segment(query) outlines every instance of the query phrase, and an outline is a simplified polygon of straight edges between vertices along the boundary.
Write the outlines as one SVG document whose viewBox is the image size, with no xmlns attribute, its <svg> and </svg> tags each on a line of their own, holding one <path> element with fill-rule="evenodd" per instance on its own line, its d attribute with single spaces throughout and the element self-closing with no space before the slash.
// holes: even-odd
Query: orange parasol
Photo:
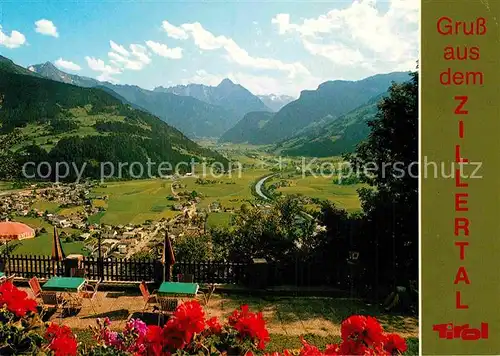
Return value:
<svg viewBox="0 0 500 356">
<path fill-rule="evenodd" d="M 4 242 L 6 246 L 5 251 L 8 260 L 9 251 L 8 243 L 11 241 L 16 241 L 33 238 L 35 237 L 35 230 L 24 224 L 17 222 L 6 221 L 4 222 L 0 222 L 0 241 Z M 8 261 L 6 261 L 6 267 L 8 267 Z"/>
<path fill-rule="evenodd" d="M 24 224 L 16 222 L 6 221 L 8 222 L 0 222 L 0 241 L 8 242 L 10 241 L 27 239 L 35 237 L 35 230 Z"/>
</svg>

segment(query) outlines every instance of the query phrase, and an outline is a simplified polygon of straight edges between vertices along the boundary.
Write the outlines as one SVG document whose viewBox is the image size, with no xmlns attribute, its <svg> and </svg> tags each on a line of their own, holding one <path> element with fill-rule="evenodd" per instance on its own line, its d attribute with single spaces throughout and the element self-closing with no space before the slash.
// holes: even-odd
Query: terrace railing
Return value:
<svg viewBox="0 0 500 356">
<path fill-rule="evenodd" d="M 286 264 L 268 263 L 264 260 L 256 259 L 248 263 L 201 261 L 177 261 L 173 267 L 173 278 L 175 282 L 178 275 L 192 275 L 195 282 L 200 283 L 207 283 L 241 285 L 259 289 L 274 286 L 318 287 L 323 286 L 334 287 L 340 289 L 350 289 L 350 274 L 336 272 L 322 264 L 303 261 Z M 47 279 L 53 276 L 69 276 L 75 269 L 75 263 L 79 264 L 78 269 L 83 269 L 86 277 L 91 280 L 101 280 L 105 282 L 138 282 L 142 281 L 160 283 L 163 279 L 164 266 L 160 261 L 149 259 L 136 260 L 132 259 L 102 258 L 85 257 L 80 260 L 68 259 L 58 262 L 52 260 L 50 256 L 12 255 L 0 255 L 0 271 L 6 271 L 19 277 L 28 279 L 34 276 L 43 279 Z"/>
<path fill-rule="evenodd" d="M 96 280 L 124 282 L 138 282 L 143 281 L 150 282 L 161 281 L 163 277 L 163 266 L 160 261 L 144 259 L 139 260 L 129 259 L 103 258 L 84 257 L 80 263 L 80 267 L 84 270 L 85 276 L 91 280 Z M 1 269 L 22 278 L 30 278 L 34 276 L 43 279 L 47 279 L 53 276 L 69 276 L 71 270 L 74 266 L 74 260 L 55 261 L 49 256 L 15 255 L 1 255 L 0 260 Z M 202 261 L 186 262 L 181 261 L 174 264 L 174 277 L 180 274 L 190 274 L 194 276 L 194 280 L 199 283 L 244 284 L 248 265 L 243 263 Z"/>
</svg>

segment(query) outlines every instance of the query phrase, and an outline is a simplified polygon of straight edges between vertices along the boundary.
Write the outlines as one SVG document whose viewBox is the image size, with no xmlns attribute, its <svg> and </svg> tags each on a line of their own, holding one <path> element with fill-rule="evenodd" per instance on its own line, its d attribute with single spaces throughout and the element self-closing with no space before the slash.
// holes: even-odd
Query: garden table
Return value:
<svg viewBox="0 0 500 356">
<path fill-rule="evenodd" d="M 160 287 L 158 291 L 158 296 L 177 298 L 190 298 L 195 297 L 198 292 L 199 285 L 195 283 L 171 282 L 163 282 Z"/>
<path fill-rule="evenodd" d="M 180 300 L 187 298 L 195 298 L 199 288 L 198 284 L 194 283 L 176 282 L 163 282 L 157 292 L 157 301 L 160 307 L 160 313 L 170 313 L 174 312 L 178 305 Z M 158 318 L 158 322 L 160 325 L 160 314 Z"/>
<path fill-rule="evenodd" d="M 43 285 L 42 290 L 47 291 L 59 292 L 59 293 L 68 295 L 70 301 L 79 306 L 81 305 L 81 301 L 78 297 L 78 293 L 85 283 L 86 282 L 85 278 L 77 277 L 56 277 L 51 278 Z"/>
</svg>

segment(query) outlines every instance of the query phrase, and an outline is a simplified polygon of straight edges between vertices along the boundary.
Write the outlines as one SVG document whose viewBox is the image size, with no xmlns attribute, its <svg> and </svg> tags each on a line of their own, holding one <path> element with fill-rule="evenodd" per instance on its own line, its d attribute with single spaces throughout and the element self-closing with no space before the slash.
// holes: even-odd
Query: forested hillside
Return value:
<svg viewBox="0 0 500 356">
<path fill-rule="evenodd" d="M 83 176 L 97 178 L 99 174 L 99 162 L 111 162 L 117 164 L 121 162 L 138 162 L 146 166 L 148 159 L 155 163 L 169 162 L 172 166 L 182 161 L 187 163 L 193 158 L 197 160 L 205 158 L 227 164 L 227 160 L 219 154 L 203 148 L 190 140 L 178 130 L 170 126 L 151 114 L 133 108 L 103 90 L 92 88 L 84 88 L 40 78 L 38 76 L 18 74 L 11 66 L 1 66 L 0 71 L 0 134 L 6 136 L 19 132 L 19 139 L 9 148 L 19 165 L 10 172 L 1 172 L 2 175 L 21 173 L 21 166 L 26 162 L 49 162 L 53 167 L 57 161 L 73 163 L 81 167 L 85 163 L 87 167 Z M 128 166 L 120 174 L 125 178 L 131 174 Z M 141 172 L 132 172 L 136 175 Z"/>
</svg>

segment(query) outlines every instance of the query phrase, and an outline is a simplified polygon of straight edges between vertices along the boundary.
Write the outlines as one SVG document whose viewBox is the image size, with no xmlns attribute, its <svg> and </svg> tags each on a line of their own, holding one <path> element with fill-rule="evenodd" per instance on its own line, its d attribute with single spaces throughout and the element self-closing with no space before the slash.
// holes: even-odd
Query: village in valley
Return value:
<svg viewBox="0 0 500 356">
<path fill-rule="evenodd" d="M 94 218 L 105 213 L 107 209 L 99 202 L 105 202 L 109 197 L 105 195 L 96 195 L 93 190 L 100 185 L 96 181 L 79 184 L 45 183 L 33 184 L 23 189 L 4 194 L 0 203 L 0 221 L 13 220 L 23 222 L 35 229 L 36 237 L 49 233 L 56 228 L 63 243 L 78 243 L 81 247 L 81 251 L 76 251 L 84 255 L 97 257 L 100 237 L 101 253 L 103 257 L 130 258 L 141 252 L 155 250 L 163 238 L 162 233 L 167 227 L 172 239 L 188 234 L 195 235 L 203 233 L 205 228 L 203 216 L 203 212 L 197 211 L 196 204 L 200 202 L 201 198 L 185 192 L 170 195 L 164 198 L 173 202 L 171 209 L 175 215 L 171 218 L 163 218 L 157 221 L 147 220 L 138 224 L 125 223 L 116 225 L 100 223 Z M 221 210 L 219 202 L 214 202 L 208 206 L 210 211 L 217 212 Z M 181 183 L 173 183 L 171 188 L 183 188 Z M 29 251 L 36 254 L 37 251 Z"/>
</svg>

